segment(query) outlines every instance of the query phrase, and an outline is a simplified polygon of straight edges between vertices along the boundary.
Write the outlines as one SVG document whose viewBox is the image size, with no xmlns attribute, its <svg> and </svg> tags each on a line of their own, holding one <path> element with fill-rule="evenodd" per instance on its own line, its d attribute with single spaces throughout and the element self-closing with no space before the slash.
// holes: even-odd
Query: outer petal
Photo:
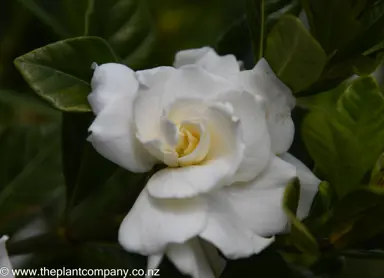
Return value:
<svg viewBox="0 0 384 278">
<path fill-rule="evenodd" d="M 239 128 L 239 121 L 233 118 L 230 112 L 224 109 L 228 108 L 223 105 L 217 104 L 206 111 L 208 129 L 211 135 L 209 152 L 205 161 L 198 165 L 194 165 L 178 168 L 167 168 L 159 171 L 152 176 L 147 185 L 147 188 L 151 196 L 158 198 L 187 198 L 211 191 L 215 188 L 226 185 L 230 182 L 234 174 L 237 170 L 243 158 L 244 149 Z"/>
<path fill-rule="evenodd" d="M 226 265 L 226 261 L 219 253 L 215 246 L 208 242 L 199 238 L 199 242 L 210 265 L 215 275 L 215 277 L 220 277 Z"/>
<path fill-rule="evenodd" d="M 155 255 L 151 255 L 148 257 L 147 264 L 147 270 L 154 269 L 158 269 L 164 256 L 164 255 L 162 252 L 161 254 Z M 147 275 L 144 277 L 148 278 L 151 278 L 152 276 L 150 271 L 147 271 Z"/>
<path fill-rule="evenodd" d="M 136 138 L 132 112 L 132 99 L 126 96 L 115 100 L 115 101 L 103 109 L 98 115 L 88 130 L 93 133 L 88 138 L 96 150 L 106 158 L 127 169 L 134 172 L 145 172 L 151 169 L 156 160 L 156 159 L 147 152 Z"/>
<path fill-rule="evenodd" d="M 173 75 L 176 70 L 171 67 L 159 67 L 157 68 L 140 71 L 136 73 L 141 85 L 133 107 L 136 128 L 139 135 L 143 140 L 148 141 L 158 139 L 161 133 L 160 128 L 161 125 L 160 120 L 162 116 L 163 108 L 161 105 L 161 100 L 165 90 L 164 86 L 168 79 Z"/>
<path fill-rule="evenodd" d="M 185 65 L 195 64 L 202 67 L 206 70 L 217 75 L 219 75 L 226 78 L 236 74 L 240 71 L 240 67 L 239 63 L 234 55 L 219 56 L 212 48 L 208 47 L 202 47 L 204 48 L 184 50 L 177 53 L 175 57 L 174 66 L 178 68 Z"/>
<path fill-rule="evenodd" d="M 263 238 L 252 232 L 248 227 L 235 212 L 230 203 L 220 191 L 210 194 L 208 197 L 208 221 L 207 225 L 200 235 L 204 239 L 210 242 L 218 248 L 228 258 L 235 259 L 247 257 L 258 253 L 268 246 L 275 239 L 271 238 Z"/>
<path fill-rule="evenodd" d="M 313 200 L 318 190 L 318 186 L 320 181 L 303 163 L 289 153 L 282 154 L 280 157 L 287 162 L 295 166 L 297 171 L 297 175 L 300 181 L 301 187 L 300 194 L 300 198 L 297 211 L 297 218 L 301 219 L 305 218 L 308 214 L 310 210 Z"/>
<path fill-rule="evenodd" d="M 262 174 L 255 179 L 247 183 L 235 184 L 222 190 L 223 196 L 228 199 L 233 209 L 246 225 L 255 233 L 261 236 L 270 236 L 280 233 L 285 230 L 288 223 L 287 217 L 283 210 L 282 203 L 285 188 L 296 175 L 296 169 L 291 164 L 287 163 L 279 158 L 275 156 L 271 158 L 268 166 Z"/>
<path fill-rule="evenodd" d="M 6 236 L 2 236 L 0 239 L 0 267 L 4 267 L 7 268 L 8 272 L 6 275 L 2 272 L 1 274 L 3 274 L 2 277 L 7 278 L 12 278 L 14 277 L 12 273 L 12 266 L 10 262 L 6 248 L 6 242 L 8 239 L 8 237 Z"/>
<path fill-rule="evenodd" d="M 147 190 L 144 189 L 139 196 L 130 212 L 125 218 L 120 226 L 119 235 L 119 243 L 128 251 L 139 253 L 145 255 L 161 254 L 169 243 L 183 243 L 200 233 L 206 223 L 206 205 L 205 200 L 198 198 L 178 200 L 161 200 L 155 199 L 148 195 Z"/>
<path fill-rule="evenodd" d="M 275 154 L 280 154 L 286 152 L 292 144 L 294 133 L 294 125 L 291 116 L 291 111 L 296 103 L 290 89 L 279 80 L 273 72 L 265 59 L 261 59 L 252 70 L 241 72 L 238 77 L 237 82 L 243 85 L 244 89 L 255 94 L 266 97 L 268 101 L 267 108 L 267 122 L 272 144 L 272 149 Z"/>
<path fill-rule="evenodd" d="M 195 238 L 183 244 L 171 244 L 167 249 L 166 253 L 168 257 L 179 270 L 181 273 L 189 275 L 195 278 L 216 278 L 201 247 L 197 238 Z"/>
<path fill-rule="evenodd" d="M 234 182 L 241 181 L 243 182 L 251 180 L 257 176 L 267 165 L 271 154 L 271 144 L 266 121 L 265 102 L 263 98 L 257 95 L 254 95 L 246 91 L 239 92 L 235 91 L 222 94 L 217 98 L 221 101 L 227 101 L 234 107 L 234 115 L 240 119 L 240 126 L 242 134 L 242 139 L 245 145 L 244 158 L 233 180 Z"/>
<path fill-rule="evenodd" d="M 92 93 L 88 96 L 88 100 L 95 114 L 99 114 L 107 105 L 111 103 L 117 98 L 125 96 L 133 99 L 136 95 L 139 84 L 135 77 L 135 73 L 129 68 L 121 64 L 111 63 L 96 66 L 91 83 L 92 89 Z"/>
</svg>

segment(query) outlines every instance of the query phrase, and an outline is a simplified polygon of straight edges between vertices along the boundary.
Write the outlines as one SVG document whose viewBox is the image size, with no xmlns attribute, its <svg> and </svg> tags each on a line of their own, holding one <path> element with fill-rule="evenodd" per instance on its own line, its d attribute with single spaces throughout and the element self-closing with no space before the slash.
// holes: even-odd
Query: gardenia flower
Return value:
<svg viewBox="0 0 384 278">
<path fill-rule="evenodd" d="M 12 273 L 12 268 L 8 255 L 6 248 L 6 242 L 8 239 L 8 237 L 7 236 L 4 236 L 0 237 L 0 276 L 6 278 L 12 278 L 14 277 Z"/>
<path fill-rule="evenodd" d="M 181 272 L 196 278 L 218 277 L 223 265 L 223 261 L 217 249 L 226 257 L 232 259 L 242 258 L 257 254 L 273 242 L 275 234 L 287 231 L 287 218 L 282 208 L 283 191 L 290 181 L 298 176 L 302 184 L 298 215 L 303 219 L 307 214 L 319 181 L 306 167 L 286 152 L 292 143 L 294 132 L 291 111 L 295 104 L 295 100 L 290 91 L 274 74 L 265 59 L 261 59 L 253 70 L 240 71 L 239 63 L 233 55 L 219 56 L 210 47 L 177 52 L 173 67 L 161 67 L 135 72 L 121 64 L 107 64 L 96 66 L 91 86 L 93 90 L 88 98 L 96 117 L 90 128 L 91 133 L 89 140 L 100 154 L 119 165 L 133 172 L 147 172 L 156 164 L 162 163 L 168 166 L 155 173 L 150 179 L 121 225 L 119 233 L 119 242 L 126 250 L 148 256 L 148 268 L 156 268 L 165 254 Z"/>
</svg>

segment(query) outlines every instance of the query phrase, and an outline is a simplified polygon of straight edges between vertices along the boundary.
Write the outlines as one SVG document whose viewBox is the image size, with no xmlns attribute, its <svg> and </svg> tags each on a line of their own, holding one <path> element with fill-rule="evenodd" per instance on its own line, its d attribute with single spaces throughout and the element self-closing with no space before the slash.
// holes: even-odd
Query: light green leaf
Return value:
<svg viewBox="0 0 384 278">
<path fill-rule="evenodd" d="M 284 209 L 291 223 L 291 230 L 289 236 L 293 244 L 301 251 L 315 256 L 319 254 L 318 246 L 316 240 L 305 225 L 296 218 L 296 212 L 300 196 L 300 182 L 296 179 L 288 185 L 285 192 L 283 201 Z"/>
<path fill-rule="evenodd" d="M 365 77 L 354 80 L 346 89 L 332 106 L 326 103 L 322 103 L 329 108 L 323 110 L 315 109 L 304 119 L 302 129 L 302 136 L 307 148 L 317 167 L 324 175 L 324 179 L 328 180 L 335 189 L 339 196 L 343 195 L 359 186 L 364 176 L 373 166 L 377 158 L 384 149 L 384 117 L 382 117 L 384 110 L 384 98 L 373 79 L 369 77 Z"/>
<path fill-rule="evenodd" d="M 90 82 L 93 72 L 91 68 L 92 63 L 98 63 L 117 62 L 116 57 L 106 42 L 100 38 L 94 37 L 81 37 L 57 42 L 35 50 L 17 58 L 14 63 L 30 86 L 40 96 L 46 100 L 56 108 L 64 111 L 81 112 L 91 111 L 86 97 L 90 92 Z"/>
<path fill-rule="evenodd" d="M 318 79 L 326 63 L 326 55 L 320 46 L 304 27 L 298 19 L 292 16 L 284 16 L 275 26 L 269 34 L 267 39 L 265 56 L 272 68 L 279 78 L 295 92 L 298 92 L 308 87 Z"/>
</svg>

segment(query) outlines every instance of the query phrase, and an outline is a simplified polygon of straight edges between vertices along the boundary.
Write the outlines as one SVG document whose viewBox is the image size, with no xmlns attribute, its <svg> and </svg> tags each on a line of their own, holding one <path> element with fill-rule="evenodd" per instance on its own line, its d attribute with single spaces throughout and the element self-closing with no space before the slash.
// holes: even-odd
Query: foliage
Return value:
<svg viewBox="0 0 384 278">
<path fill-rule="evenodd" d="M 133 174 L 104 159 L 86 142 L 89 124 L 94 119 L 87 101 L 92 73 L 91 63 L 121 62 L 135 69 L 171 64 L 175 52 L 180 49 L 212 45 L 222 54 L 233 53 L 249 68 L 262 57 L 266 58 L 277 75 L 295 94 L 301 119 L 295 119 L 300 147 L 292 149 L 293 155 L 310 157 L 308 164 L 323 181 L 307 218 L 301 221 L 295 217 L 301 184 L 296 179 L 287 188 L 284 198 L 284 207 L 291 223 L 290 233 L 278 236 L 275 243 L 260 255 L 239 262 L 229 262 L 223 277 L 249 276 L 249 272 L 261 277 L 316 277 L 308 274 L 330 277 L 352 277 L 351 261 L 383 260 L 384 227 L 382 220 L 384 213 L 384 98 L 383 91 L 371 75 L 381 65 L 384 54 L 384 0 L 246 0 L 242 3 L 234 1 L 138 0 L 61 0 L 57 1 L 20 0 L 4 3 L 0 12 L 5 29 L 0 31 L 3 40 L 0 46 L 0 209 L 0 232 L 14 235 L 8 247 L 10 254 L 34 254 L 33 258 L 25 262 L 21 267 L 44 266 L 50 267 L 61 266 L 107 268 L 144 268 L 144 257 L 123 252 L 116 242 L 117 228 L 152 173 Z M 161 267 L 168 277 L 178 277 L 174 269 L 166 261 Z M 28 233 L 30 222 L 39 223 L 37 231 Z M 26 83 L 22 82 L 12 66 L 13 61 Z M 29 92 L 30 86 L 45 102 L 41 101 Z"/>
</svg>

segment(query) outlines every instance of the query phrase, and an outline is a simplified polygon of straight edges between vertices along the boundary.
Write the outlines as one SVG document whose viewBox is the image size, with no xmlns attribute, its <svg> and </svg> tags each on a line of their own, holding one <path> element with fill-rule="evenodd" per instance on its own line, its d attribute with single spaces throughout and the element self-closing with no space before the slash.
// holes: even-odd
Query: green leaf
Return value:
<svg viewBox="0 0 384 278">
<path fill-rule="evenodd" d="M 82 245 L 78 248 L 77 257 L 78 265 L 84 268 L 93 269 L 110 269 L 108 270 L 117 269 L 131 269 L 146 269 L 146 258 L 142 256 L 135 254 L 129 253 L 122 249 L 122 247 L 116 243 L 91 242 Z M 123 275 L 116 277 L 124 277 Z"/>
<path fill-rule="evenodd" d="M 364 188 L 353 191 L 342 198 L 335 207 L 332 213 L 332 216 L 325 226 L 329 231 L 327 236 L 332 244 L 338 249 L 344 248 L 348 246 L 354 246 L 367 240 L 370 239 L 384 231 L 384 225 L 381 220 L 384 212 L 384 192 L 382 189 L 368 188 Z"/>
<path fill-rule="evenodd" d="M 70 34 L 66 28 L 62 25 L 60 21 L 58 21 L 54 14 L 48 12 L 43 8 L 42 1 L 28 0 L 17 0 L 19 3 L 23 5 L 42 22 L 48 26 L 62 38 L 65 38 L 70 36 Z M 80 2 L 85 2 L 83 1 L 77 1 Z"/>
<path fill-rule="evenodd" d="M 111 49 L 105 41 L 100 38 L 94 37 L 81 37 L 57 42 L 35 50 L 17 58 L 14 63 L 32 89 L 40 96 L 46 100 L 56 108 L 64 111 L 79 112 L 91 111 L 86 97 L 91 92 L 90 82 L 93 72 L 91 68 L 92 63 L 99 63 L 116 62 L 117 60 Z"/>
<path fill-rule="evenodd" d="M 45 1 L 41 0 L 19 0 L 24 5 L 43 22 L 49 26 L 64 39 L 67 38 L 81 36 L 96 36 L 101 37 L 107 41 L 115 52 L 122 58 L 122 62 L 135 69 L 148 67 L 149 59 L 155 49 L 155 45 L 157 38 L 157 33 L 153 18 L 146 0 L 85 0 L 81 1 L 75 0 L 62 0 L 56 5 L 55 9 L 49 11 Z"/>
<path fill-rule="evenodd" d="M 275 26 L 269 34 L 267 39 L 265 56 L 274 71 L 281 80 L 291 88 L 294 92 L 298 92 L 308 87 L 318 79 L 326 63 L 326 55 L 320 46 L 316 41 L 308 32 L 298 19 L 292 16 L 284 16 Z"/>
<path fill-rule="evenodd" d="M 266 18 L 265 5 L 265 0 L 247 0 L 246 3 L 247 18 L 251 36 L 252 40 L 254 58 L 256 62 L 263 57 L 264 50 L 265 36 L 265 22 Z"/>
<path fill-rule="evenodd" d="M 296 179 L 288 185 L 285 192 L 283 201 L 284 209 L 291 223 L 291 231 L 289 235 L 290 239 L 295 246 L 301 251 L 313 255 L 318 255 L 318 246 L 316 240 L 312 235 L 306 226 L 296 218 L 296 212 L 300 196 L 300 182 Z"/>
<path fill-rule="evenodd" d="M 373 79 L 369 77 L 366 77 L 357 79 L 350 84 L 333 105 L 323 103 L 324 106 L 329 107 L 322 110 L 315 109 L 304 119 L 302 127 L 302 136 L 307 148 L 317 167 L 324 176 L 323 178 L 329 181 L 339 196 L 341 196 L 354 189 L 360 185 L 364 176 L 373 166 L 377 158 L 384 151 L 384 118 L 381 116 L 384 112 L 384 98 Z"/>
<path fill-rule="evenodd" d="M 370 185 L 376 187 L 384 187 L 384 153 L 382 153 L 378 159 L 373 169 L 371 174 Z"/>
<path fill-rule="evenodd" d="M 383 29 L 384 21 L 384 1 L 380 0 L 377 1 L 368 8 L 364 10 L 360 20 L 361 31 L 357 35 L 354 41 L 348 46 L 344 48 L 341 54 L 344 56 L 362 53 L 371 49 L 382 41 L 384 34 L 384 27 Z"/>
<path fill-rule="evenodd" d="M 155 48 L 155 43 L 157 39 L 157 34 L 153 20 L 153 16 L 150 12 L 148 5 L 147 0 L 113 0 L 109 1 L 99 0 L 95 0 L 90 13 L 89 11 L 89 20 L 88 35 L 96 35 L 105 38 L 117 54 L 122 58 L 122 62 L 135 69 L 148 67 L 149 60 L 148 60 Z"/>
<path fill-rule="evenodd" d="M 335 193 L 334 193 L 332 188 L 328 182 L 323 181 L 319 184 L 318 188 L 318 192 L 312 204 L 310 212 L 308 216 L 305 220 L 305 224 L 309 227 L 311 231 L 315 231 L 323 225 L 327 221 L 329 217 L 329 213 L 333 207 L 334 203 L 335 203 L 336 199 Z"/>
<path fill-rule="evenodd" d="M 105 184 L 94 191 L 82 202 L 71 210 L 68 226 L 70 237 L 78 240 L 83 239 L 92 239 L 96 240 L 103 239 L 116 239 L 117 231 L 122 219 L 129 211 L 145 184 L 151 173 L 143 174 L 134 174 L 120 168 L 109 179 Z"/>
<path fill-rule="evenodd" d="M 302 0 L 303 6 L 308 17 L 311 29 L 311 32 L 321 45 L 328 55 L 332 55 L 334 51 L 342 48 L 349 44 L 356 36 L 359 29 L 359 24 L 356 18 L 349 0 L 340 0 L 336 1 L 332 0 Z"/>
<path fill-rule="evenodd" d="M 86 140 L 88 136 L 88 129 L 95 117 L 90 113 L 63 113 L 62 138 L 63 167 L 66 182 L 68 203 L 67 208 L 69 210 L 83 200 L 89 193 L 94 191 L 104 184 L 117 168 L 117 165 L 111 162 L 100 155 L 96 151 Z"/>
<path fill-rule="evenodd" d="M 220 276 L 220 278 L 247 277 L 256 277 L 250 274 L 250 270 L 257 269 L 257 277 L 280 278 L 282 277 L 287 278 L 298 278 L 303 276 L 296 276 L 293 269 L 291 269 L 286 261 L 282 257 L 279 253 L 273 250 L 268 249 L 258 254 L 246 259 L 241 260 L 228 260 L 224 272 Z"/>
<path fill-rule="evenodd" d="M 0 106 L 8 107 L 9 117 L 5 120 L 6 125 L 1 124 L 0 141 L 0 211 L 1 209 L 0 222 L 1 232 L 12 234 L 19 230 L 21 226 L 25 225 L 38 215 L 43 215 L 48 207 L 51 212 L 60 209 L 64 195 L 64 184 L 61 172 L 61 160 L 59 144 L 59 132 L 60 116 L 57 111 L 45 107 L 37 101 L 20 93 L 13 93 L 0 91 Z"/>
</svg>

